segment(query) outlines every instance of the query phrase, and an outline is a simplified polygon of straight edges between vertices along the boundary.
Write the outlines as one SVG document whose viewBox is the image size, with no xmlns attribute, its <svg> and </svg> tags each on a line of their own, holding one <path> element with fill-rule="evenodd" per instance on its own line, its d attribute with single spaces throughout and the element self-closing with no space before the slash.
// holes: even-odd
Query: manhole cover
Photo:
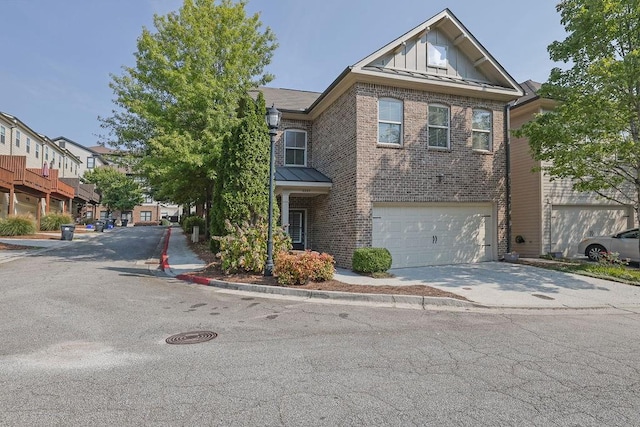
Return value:
<svg viewBox="0 0 640 427">
<path fill-rule="evenodd" d="M 193 344 L 205 342 L 213 339 L 217 337 L 217 333 L 209 331 L 195 331 L 191 332 L 187 332 L 181 333 L 171 336 L 164 341 L 169 344 Z"/>
<path fill-rule="evenodd" d="M 554 300 L 554 298 L 545 295 L 537 294 L 533 294 L 531 295 L 541 299 L 548 300 Z"/>
</svg>

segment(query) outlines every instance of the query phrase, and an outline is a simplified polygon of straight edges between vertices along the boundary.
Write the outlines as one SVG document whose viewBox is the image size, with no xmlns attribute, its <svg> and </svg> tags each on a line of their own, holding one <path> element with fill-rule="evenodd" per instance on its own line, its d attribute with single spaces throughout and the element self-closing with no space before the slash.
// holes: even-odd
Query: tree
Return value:
<svg viewBox="0 0 640 427">
<path fill-rule="evenodd" d="M 100 196 L 100 201 L 102 205 L 106 207 L 109 213 L 112 211 L 124 211 L 131 210 L 137 205 L 141 204 L 144 200 L 143 191 L 139 184 L 131 177 L 111 167 L 100 167 L 87 171 L 82 178 L 85 183 L 92 183 L 96 185 L 96 190 Z"/>
<path fill-rule="evenodd" d="M 102 119 L 102 127 L 109 132 L 102 142 L 109 145 L 125 148 L 131 155 L 128 159 L 136 172 L 147 178 L 152 188 L 164 198 L 179 203 L 203 202 L 209 212 L 221 142 L 234 124 L 235 111 L 240 97 L 252 88 L 270 81 L 272 76 L 264 72 L 276 47 L 275 38 L 269 27 L 261 33 L 259 15 L 247 16 L 245 12 L 246 1 L 185 0 L 178 13 L 154 17 L 155 34 L 145 28 L 138 40 L 135 67 L 125 67 L 122 76 L 112 76 L 111 87 L 114 91 L 116 108 L 110 117 Z"/>
<path fill-rule="evenodd" d="M 238 117 L 239 121 L 230 134 L 224 139 L 217 168 L 218 176 L 214 192 L 211 225 L 212 235 L 221 236 L 225 234 L 225 220 L 229 220 L 234 225 L 240 225 L 244 223 L 255 224 L 261 220 L 266 220 L 268 213 L 268 188 L 270 153 L 270 139 L 267 126 L 264 118 L 266 110 L 264 99 L 260 92 L 256 101 L 247 95 L 242 98 L 238 110 Z"/>
<path fill-rule="evenodd" d="M 561 21 L 568 34 L 566 40 L 553 42 L 548 48 L 552 60 L 571 64 L 571 69 L 553 68 L 547 83 L 543 85 L 538 95 L 559 101 L 554 111 L 542 113 L 516 133 L 528 137 L 534 158 L 543 162 L 543 168 L 552 178 L 570 178 L 576 191 L 592 191 L 609 200 L 635 207 L 636 219 L 640 219 L 640 2 L 636 0 L 563 0 L 556 7 L 561 14 Z"/>
</svg>

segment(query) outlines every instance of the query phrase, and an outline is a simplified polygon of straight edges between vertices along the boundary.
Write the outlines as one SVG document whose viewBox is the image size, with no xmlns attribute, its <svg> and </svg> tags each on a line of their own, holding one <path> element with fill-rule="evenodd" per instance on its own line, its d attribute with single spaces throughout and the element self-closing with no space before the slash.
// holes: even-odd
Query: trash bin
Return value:
<svg viewBox="0 0 640 427">
<path fill-rule="evenodd" d="M 71 241 L 73 238 L 74 233 L 75 229 L 75 224 L 62 224 L 61 227 L 61 240 L 66 240 Z"/>
<path fill-rule="evenodd" d="M 105 222 L 101 220 L 97 220 L 95 223 L 95 231 L 98 232 L 103 232 L 104 230 Z"/>
<path fill-rule="evenodd" d="M 113 229 L 115 225 L 115 220 L 113 219 L 108 219 L 107 222 L 107 229 Z"/>
<path fill-rule="evenodd" d="M 122 226 L 123 227 L 127 227 L 128 223 L 128 219 L 123 219 L 121 220 Z"/>
</svg>

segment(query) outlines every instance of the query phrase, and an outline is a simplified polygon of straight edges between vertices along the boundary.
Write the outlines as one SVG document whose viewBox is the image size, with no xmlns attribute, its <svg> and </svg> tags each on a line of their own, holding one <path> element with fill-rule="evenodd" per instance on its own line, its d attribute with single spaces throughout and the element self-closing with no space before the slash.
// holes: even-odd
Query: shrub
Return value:
<svg viewBox="0 0 640 427">
<path fill-rule="evenodd" d="M 191 234 L 194 226 L 198 226 L 200 233 L 204 233 L 204 229 L 205 221 L 203 217 L 197 216 L 190 216 L 185 218 L 182 224 L 182 228 L 186 233 Z"/>
<path fill-rule="evenodd" d="M 135 221 L 134 226 L 157 226 L 160 224 L 156 221 L 141 221 L 140 222 L 136 222 Z"/>
<path fill-rule="evenodd" d="M 50 213 L 42 217 L 40 223 L 40 230 L 45 231 L 56 231 L 60 230 L 62 224 L 73 224 L 74 222 L 73 218 L 70 215 L 57 213 Z"/>
<path fill-rule="evenodd" d="M 385 248 L 359 248 L 354 251 L 352 259 L 352 267 L 353 271 L 361 273 L 378 273 L 385 272 L 391 267 L 392 261 L 392 257 L 389 251 Z"/>
<path fill-rule="evenodd" d="M 333 256 L 328 254 L 309 251 L 301 253 L 290 253 L 282 252 L 277 255 L 275 265 L 274 273 L 277 277 L 278 283 L 285 285 L 299 285 L 306 284 L 309 280 L 319 282 L 332 279 L 335 271 L 334 265 L 335 263 Z"/>
<path fill-rule="evenodd" d="M 227 273 L 240 271 L 256 273 L 263 273 L 267 255 L 267 234 L 268 230 L 266 222 L 261 222 L 257 224 L 251 224 L 244 222 L 242 226 L 234 225 L 227 219 L 224 224 L 228 235 L 220 237 L 216 236 L 211 238 L 218 243 L 220 248 L 217 254 L 221 261 L 221 267 L 223 271 Z M 280 228 L 274 228 L 273 237 L 273 253 L 276 254 L 290 250 L 291 246 L 291 242 L 289 236 Z"/>
<path fill-rule="evenodd" d="M 36 231 L 36 224 L 34 218 L 29 215 L 22 215 L 20 216 L 10 216 L 5 219 L 0 219 L 0 236 L 17 236 L 34 234 Z"/>
</svg>

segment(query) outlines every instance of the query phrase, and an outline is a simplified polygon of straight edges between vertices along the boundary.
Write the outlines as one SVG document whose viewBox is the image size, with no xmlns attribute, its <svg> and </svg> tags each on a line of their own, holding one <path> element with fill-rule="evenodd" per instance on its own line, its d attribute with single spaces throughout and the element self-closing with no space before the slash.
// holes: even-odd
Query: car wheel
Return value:
<svg viewBox="0 0 640 427">
<path fill-rule="evenodd" d="M 605 248 L 602 246 L 598 244 L 594 244 L 588 246 L 585 251 L 585 255 L 592 261 L 598 261 L 602 258 L 603 254 L 607 252 Z"/>
</svg>

